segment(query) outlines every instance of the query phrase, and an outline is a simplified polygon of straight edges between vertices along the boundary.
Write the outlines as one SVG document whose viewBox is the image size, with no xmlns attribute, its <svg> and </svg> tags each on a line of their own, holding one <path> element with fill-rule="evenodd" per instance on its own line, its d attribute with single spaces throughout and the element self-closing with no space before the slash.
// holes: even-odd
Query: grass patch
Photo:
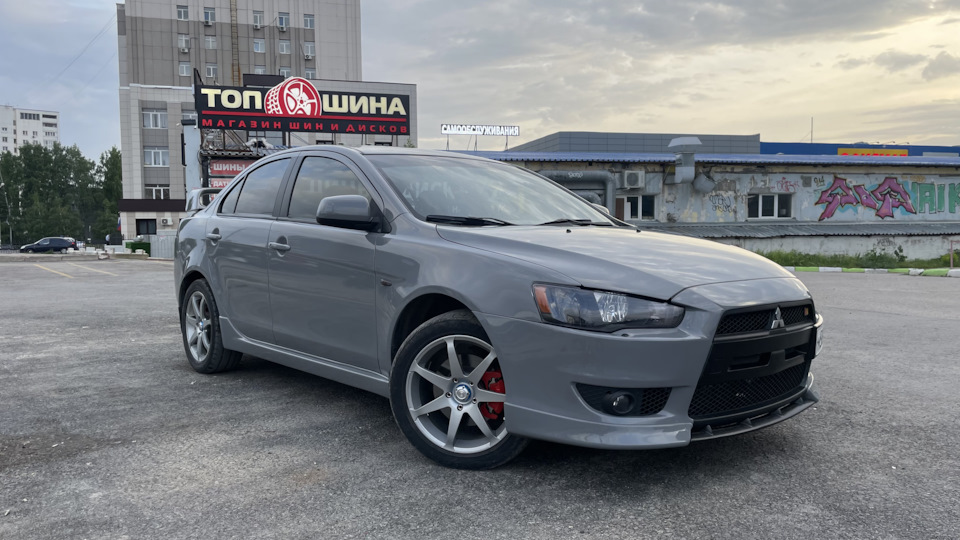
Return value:
<svg viewBox="0 0 960 540">
<path fill-rule="evenodd" d="M 796 251 L 781 251 L 757 252 L 762 256 L 766 257 L 783 266 L 793 266 L 798 271 L 816 271 L 808 268 L 829 267 L 838 267 L 855 271 L 861 271 L 866 268 L 900 269 L 909 268 L 931 269 L 949 266 L 949 254 L 933 259 L 907 259 L 901 255 L 899 250 L 892 253 L 875 251 L 864 254 L 844 255 L 809 254 Z"/>
<path fill-rule="evenodd" d="M 943 277 L 947 275 L 949 268 L 938 268 L 934 269 L 928 269 L 924 271 L 923 276 L 930 276 Z"/>
</svg>

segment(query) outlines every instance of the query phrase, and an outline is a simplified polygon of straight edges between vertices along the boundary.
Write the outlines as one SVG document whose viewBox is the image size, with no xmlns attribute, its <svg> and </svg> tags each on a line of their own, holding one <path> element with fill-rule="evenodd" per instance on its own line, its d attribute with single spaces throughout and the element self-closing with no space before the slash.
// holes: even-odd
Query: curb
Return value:
<svg viewBox="0 0 960 540">
<path fill-rule="evenodd" d="M 783 266 L 787 270 L 795 273 L 802 272 L 843 273 L 887 274 L 888 273 L 914 276 L 943 277 L 947 277 L 960 278 L 960 269 L 940 268 L 928 269 L 906 268 L 887 269 L 865 268 L 816 267 L 803 267 Z"/>
</svg>

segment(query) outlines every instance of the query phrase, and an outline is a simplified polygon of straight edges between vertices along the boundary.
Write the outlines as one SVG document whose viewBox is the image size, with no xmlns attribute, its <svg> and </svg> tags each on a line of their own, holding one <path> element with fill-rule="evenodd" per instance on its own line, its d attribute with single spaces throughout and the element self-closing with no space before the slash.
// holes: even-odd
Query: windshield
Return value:
<svg viewBox="0 0 960 540">
<path fill-rule="evenodd" d="M 588 203 L 554 184 L 527 171 L 508 165 L 468 159 L 409 155 L 373 155 L 368 157 L 393 186 L 419 218 L 431 221 L 464 225 L 535 225 L 553 222 L 560 224 L 593 224 L 612 225 L 611 221 Z M 468 218 L 481 220 L 456 222 L 453 218 Z"/>
</svg>

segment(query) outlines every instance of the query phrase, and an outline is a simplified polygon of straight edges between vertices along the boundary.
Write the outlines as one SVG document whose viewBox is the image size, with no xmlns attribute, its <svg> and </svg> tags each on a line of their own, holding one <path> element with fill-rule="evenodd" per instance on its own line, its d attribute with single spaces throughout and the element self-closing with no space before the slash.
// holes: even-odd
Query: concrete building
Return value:
<svg viewBox="0 0 960 540">
<path fill-rule="evenodd" d="M 295 76 L 318 81 L 318 86 L 325 80 L 339 89 L 361 79 L 360 1 L 354 0 L 129 0 L 117 6 L 119 60 L 121 141 L 123 156 L 123 199 L 120 205 L 122 234 L 126 238 L 174 231 L 184 208 L 185 183 L 179 121 L 196 117 L 193 88 L 195 71 L 204 85 L 243 86 L 247 75 Z M 409 139 L 384 141 L 372 135 L 337 135 L 297 133 L 289 135 L 289 145 L 301 145 L 322 142 L 345 144 L 404 144 Z M 240 133 L 239 138 L 272 138 L 276 133 Z M 415 99 L 415 88 L 404 91 Z M 416 141 L 413 130 L 408 137 Z"/>
<path fill-rule="evenodd" d="M 703 153 L 699 147 L 685 155 L 673 152 L 543 151 L 464 152 L 524 166 L 558 182 L 591 201 L 606 205 L 615 216 L 646 229 L 663 230 L 729 243 L 757 251 L 779 250 L 829 254 L 901 253 L 908 258 L 934 258 L 949 252 L 951 239 L 960 239 L 960 158 L 955 155 L 870 155 L 774 155 L 754 153 Z"/>
<path fill-rule="evenodd" d="M 32 109 L 25 109 L 8 106 L 0 106 L 0 152 L 9 152 L 16 154 L 24 144 L 40 144 L 48 148 L 52 148 L 54 144 L 60 142 L 60 121 L 58 112 Z"/>
</svg>

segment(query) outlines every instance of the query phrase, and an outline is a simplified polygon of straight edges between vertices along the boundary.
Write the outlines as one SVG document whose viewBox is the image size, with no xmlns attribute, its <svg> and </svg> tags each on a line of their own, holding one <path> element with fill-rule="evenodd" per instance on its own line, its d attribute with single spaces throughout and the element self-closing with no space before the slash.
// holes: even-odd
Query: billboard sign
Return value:
<svg viewBox="0 0 960 540">
<path fill-rule="evenodd" d="M 485 125 L 449 124 L 441 124 L 441 134 L 450 135 L 480 135 L 503 136 L 511 136 L 518 137 L 520 132 L 519 126 Z"/>
<path fill-rule="evenodd" d="M 875 148 L 868 147 L 866 148 L 838 148 L 838 155 L 849 156 L 908 156 L 908 149 L 897 149 Z"/>
<path fill-rule="evenodd" d="M 225 177 L 232 178 L 244 170 L 255 162 L 255 160 L 227 159 L 211 159 L 209 169 L 209 175 L 212 177 Z M 221 186 L 210 186 L 213 187 L 223 187 Z"/>
<path fill-rule="evenodd" d="M 195 85 L 195 103 L 199 126 L 204 129 L 236 129 L 241 130 L 408 135 L 410 129 L 409 112 L 409 95 L 330 91 L 318 89 L 308 80 L 293 76 L 270 89 Z"/>
</svg>

